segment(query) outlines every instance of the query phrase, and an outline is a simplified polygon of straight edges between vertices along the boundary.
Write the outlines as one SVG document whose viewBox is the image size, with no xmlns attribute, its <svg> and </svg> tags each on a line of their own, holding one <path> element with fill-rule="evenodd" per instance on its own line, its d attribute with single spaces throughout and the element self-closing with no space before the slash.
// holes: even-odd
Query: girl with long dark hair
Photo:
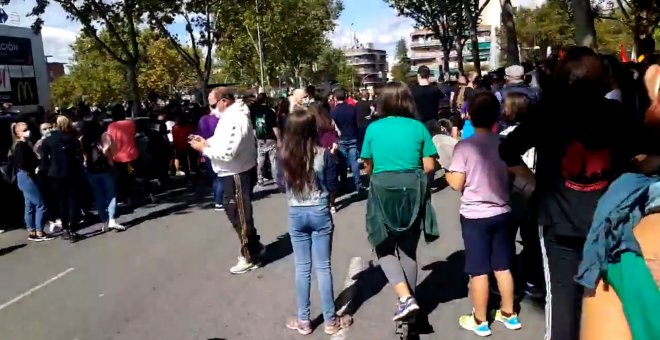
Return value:
<svg viewBox="0 0 660 340">
<path fill-rule="evenodd" d="M 318 133 L 314 114 L 310 111 L 296 110 L 288 116 L 281 156 L 289 208 L 289 232 L 293 249 L 295 265 L 295 282 L 298 312 L 296 317 L 286 323 L 287 328 L 297 331 L 301 334 L 306 335 L 312 332 L 310 308 L 310 294 L 312 257 L 317 279 L 325 326 L 324 333 L 333 334 L 339 331 L 350 319 L 337 316 L 335 312 L 333 282 L 330 263 L 332 238 L 334 228 L 329 206 L 329 191 L 336 190 L 337 184 L 335 164 L 330 152 L 318 145 Z"/>
<path fill-rule="evenodd" d="M 98 120 L 93 116 L 87 116 L 84 121 L 83 130 L 81 141 L 85 167 L 87 172 L 87 178 L 92 188 L 95 199 L 97 212 L 103 224 L 102 230 L 105 232 L 106 228 L 118 230 L 125 230 L 125 227 L 116 222 L 115 218 L 116 210 L 116 173 L 114 168 L 112 159 L 114 152 L 114 148 L 110 136 L 104 132 Z"/>
<path fill-rule="evenodd" d="M 335 123 L 329 113 L 321 102 L 314 102 L 309 106 L 308 111 L 314 115 L 316 121 L 316 125 L 319 138 L 318 137 L 320 146 L 329 151 L 333 156 L 333 160 L 337 163 L 336 154 L 340 134 Z M 330 208 L 332 214 L 336 213 L 335 199 L 336 197 L 336 191 L 330 191 L 329 194 Z"/>
</svg>

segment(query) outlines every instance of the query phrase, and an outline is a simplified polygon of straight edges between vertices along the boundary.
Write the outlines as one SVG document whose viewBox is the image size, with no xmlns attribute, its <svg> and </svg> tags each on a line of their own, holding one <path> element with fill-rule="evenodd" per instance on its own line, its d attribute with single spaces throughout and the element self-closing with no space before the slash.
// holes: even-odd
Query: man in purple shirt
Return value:
<svg viewBox="0 0 660 340">
<path fill-rule="evenodd" d="M 215 105 L 218 103 L 209 103 L 211 110 L 208 114 L 200 118 L 198 125 L 197 134 L 206 140 L 213 136 L 217 125 L 219 121 L 219 114 L 215 109 Z M 215 210 L 220 211 L 225 210 L 222 203 L 223 197 L 223 188 L 221 180 L 213 170 L 210 159 L 205 156 L 204 158 L 207 174 L 213 185 L 214 198 L 215 202 Z"/>
</svg>

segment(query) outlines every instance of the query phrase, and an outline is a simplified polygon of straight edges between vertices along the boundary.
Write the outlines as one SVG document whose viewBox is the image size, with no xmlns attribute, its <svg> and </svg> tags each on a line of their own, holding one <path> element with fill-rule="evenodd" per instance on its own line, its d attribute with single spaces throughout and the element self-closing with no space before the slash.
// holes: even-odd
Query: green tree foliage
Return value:
<svg viewBox="0 0 660 340">
<path fill-rule="evenodd" d="M 140 59 L 138 39 L 138 29 L 144 9 L 158 3 L 145 0 L 131 0 L 117 1 L 87 0 L 83 1 L 69 0 L 36 0 L 35 6 L 29 15 L 37 17 L 32 29 L 39 31 L 44 22 L 41 18 L 49 4 L 53 2 L 59 4 L 64 10 L 69 18 L 80 23 L 86 36 L 90 37 L 93 44 L 104 50 L 110 57 L 124 67 L 127 75 L 126 80 L 128 87 L 128 97 L 134 101 L 133 111 L 135 115 L 139 108 L 138 103 L 141 97 L 139 92 L 137 68 Z M 101 31 L 107 32 L 107 38 L 102 40 L 100 36 Z"/>
<path fill-rule="evenodd" d="M 343 9 L 342 1 L 336 0 L 267 0 L 249 1 L 228 1 L 217 15 L 222 28 L 217 53 L 222 68 L 230 77 L 246 84 L 257 84 L 259 79 L 259 43 L 257 25 L 260 29 L 266 82 L 275 84 L 277 79 L 292 78 L 298 85 L 305 72 L 318 57 L 326 43 L 325 34 L 333 30 L 340 13 Z"/>
<path fill-rule="evenodd" d="M 218 19 L 219 12 L 227 2 L 232 0 L 166 0 L 161 2 L 161 6 L 148 6 L 148 20 L 151 27 L 166 38 L 185 63 L 191 67 L 197 79 L 197 86 L 200 91 L 204 92 L 210 80 L 213 63 L 213 49 L 222 33 L 222 28 Z M 185 43 L 183 38 L 174 34 L 168 29 L 178 15 L 185 23 L 185 27 L 188 43 Z"/>
<path fill-rule="evenodd" d="M 126 74 L 126 80 L 128 87 L 127 95 L 134 103 L 132 113 L 136 114 L 139 108 L 138 103 L 141 97 L 139 92 L 137 68 L 140 57 L 138 38 L 138 27 L 145 9 L 160 4 L 156 1 L 140 0 L 109 1 L 95 0 L 78 1 L 74 0 L 36 0 L 35 6 L 29 15 L 38 17 L 33 25 L 33 29 L 38 31 L 44 23 L 41 16 L 51 2 L 59 4 L 67 14 L 68 18 L 79 22 L 86 36 L 90 37 L 95 45 L 104 50 L 114 60 L 124 67 Z M 107 31 L 107 39 L 101 39 L 100 32 Z"/>
<path fill-rule="evenodd" d="M 560 48 L 575 44 L 575 28 L 571 22 L 569 13 L 565 8 L 564 0 L 549 0 L 542 6 L 534 9 L 521 7 L 514 9 L 515 21 L 518 39 L 521 47 L 522 60 L 532 60 L 536 57 L 544 57 L 548 46 L 552 47 L 555 54 Z M 630 49 L 631 37 L 623 24 L 615 20 L 596 20 L 595 25 L 598 49 L 602 53 L 618 54 L 621 43 L 628 44 L 627 48 Z M 539 55 L 534 55 L 534 46 L 538 46 Z"/>
<path fill-rule="evenodd" d="M 395 49 L 395 58 L 398 62 L 399 61 L 406 59 L 408 56 L 408 50 L 406 42 L 404 38 L 400 38 L 397 42 Z"/>
<path fill-rule="evenodd" d="M 652 37 L 655 31 L 660 25 L 660 2 L 657 0 L 608 0 L 603 3 L 599 2 L 597 7 L 600 18 L 616 21 L 624 25 L 628 30 L 633 39 L 634 43 L 638 51 L 642 40 L 644 37 Z"/>
<path fill-rule="evenodd" d="M 126 99 L 128 88 L 127 74 L 123 65 L 115 59 L 103 48 L 94 42 L 94 38 L 81 34 L 71 46 L 73 53 L 72 62 L 67 75 L 59 78 L 51 84 L 51 94 L 54 105 L 62 107 L 74 104 L 84 99 L 90 102 L 105 102 L 120 101 Z M 145 94 L 154 93 L 166 95 L 177 89 L 185 89 L 195 86 L 195 73 L 189 65 L 183 62 L 177 52 L 165 38 L 152 31 L 138 32 L 138 40 L 141 57 L 137 65 L 138 85 L 140 92 Z M 101 32 L 98 37 L 103 41 L 109 40 L 109 33 Z"/>
</svg>

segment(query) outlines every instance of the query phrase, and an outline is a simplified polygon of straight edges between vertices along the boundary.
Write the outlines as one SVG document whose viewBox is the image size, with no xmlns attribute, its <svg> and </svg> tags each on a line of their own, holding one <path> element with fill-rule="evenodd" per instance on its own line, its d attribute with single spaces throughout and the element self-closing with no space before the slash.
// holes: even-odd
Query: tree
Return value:
<svg viewBox="0 0 660 340">
<path fill-rule="evenodd" d="M 445 72 L 449 70 L 449 58 L 450 52 L 454 44 L 454 39 L 456 35 L 454 21 L 457 8 L 456 2 L 463 0 L 383 0 L 402 15 L 408 17 L 415 21 L 418 25 L 432 31 L 436 39 L 439 39 L 442 47 L 443 55 L 443 68 Z"/>
<path fill-rule="evenodd" d="M 523 60 L 531 60 L 536 57 L 532 54 L 536 45 L 540 51 L 543 55 L 549 45 L 555 52 L 562 47 L 575 44 L 575 27 L 571 24 L 570 15 L 563 0 L 549 0 L 541 6 L 533 9 L 524 7 L 514 8 L 514 13 L 517 36 L 522 51 Z M 604 53 L 619 54 L 620 44 L 631 40 L 631 36 L 623 24 L 616 20 L 596 20 L 595 24 L 597 43 L 600 52 Z"/>
<path fill-rule="evenodd" d="M 68 75 L 57 79 L 51 86 L 51 93 L 54 104 L 61 107 L 75 104 L 83 99 L 92 102 L 106 102 L 120 101 L 126 98 L 128 86 L 125 69 L 119 62 L 112 58 L 107 51 L 94 42 L 93 38 L 82 33 L 71 46 L 73 54 Z M 166 39 L 155 32 L 147 30 L 138 33 L 138 39 L 141 58 L 138 64 L 138 85 L 141 93 L 154 93 L 162 95 L 170 94 L 173 89 L 187 89 L 195 86 L 195 77 L 189 65 L 182 61 L 179 55 Z M 110 40 L 108 32 L 102 31 L 98 35 L 103 42 Z"/>
<path fill-rule="evenodd" d="M 471 52 L 475 69 L 478 74 L 481 74 L 481 66 L 479 53 L 478 28 L 482 12 L 490 2 L 490 0 L 465 0 L 465 13 L 470 34 L 471 48 Z"/>
<path fill-rule="evenodd" d="M 140 97 L 138 82 L 137 66 L 140 58 L 138 42 L 138 27 L 143 13 L 141 9 L 152 4 L 147 1 L 138 3 L 138 0 L 129 0 L 109 2 L 100 0 L 86 0 L 82 2 L 74 0 L 36 0 L 36 4 L 30 14 L 37 17 L 33 25 L 34 30 L 39 31 L 44 22 L 41 18 L 51 1 L 60 5 L 67 14 L 70 19 L 78 21 L 82 26 L 85 34 L 93 39 L 94 43 L 106 51 L 110 57 L 120 63 L 125 69 L 127 74 L 128 92 L 129 99 L 133 101 L 133 115 L 138 114 Z M 99 31 L 108 31 L 108 40 L 104 41 L 100 38 Z"/>
<path fill-rule="evenodd" d="M 500 0 L 501 12 L 501 21 L 506 38 L 506 55 L 507 65 L 520 64 L 519 51 L 513 8 L 511 0 Z"/>
<path fill-rule="evenodd" d="M 184 62 L 190 66 L 196 77 L 198 90 L 205 93 L 210 78 L 213 61 L 213 49 L 217 42 L 222 31 L 218 18 L 219 12 L 226 1 L 220 0 L 189 0 L 179 1 L 170 0 L 161 2 L 161 6 L 149 6 L 148 11 L 149 23 L 156 31 L 163 35 L 181 57 Z M 183 43 L 181 38 L 171 32 L 168 28 L 174 21 L 177 14 L 185 20 L 185 28 L 190 44 L 189 46 Z M 206 96 L 201 97 L 206 101 Z"/>
<path fill-rule="evenodd" d="M 333 30 L 340 13 L 344 8 L 340 0 L 275 0 L 269 1 L 259 0 L 256 7 L 253 1 L 228 1 L 218 16 L 223 31 L 217 53 L 224 70 L 233 77 L 252 84 L 257 83 L 260 77 L 259 62 L 260 51 L 263 56 L 266 83 L 270 84 L 270 80 L 290 75 L 299 86 L 305 72 L 318 57 L 326 41 L 325 34 Z M 257 34 L 257 24 L 259 24 L 261 36 L 261 47 Z"/>
<path fill-rule="evenodd" d="M 592 9 L 591 0 L 570 0 L 570 13 L 572 14 L 573 22 L 575 29 L 575 43 L 580 46 L 587 46 L 593 48 L 597 48 L 597 37 L 595 28 L 593 7 Z"/>
<path fill-rule="evenodd" d="M 400 61 L 406 59 L 408 56 L 408 50 L 406 42 L 404 38 L 401 38 L 401 39 L 397 41 L 397 44 L 395 48 L 395 60 Z"/>
<path fill-rule="evenodd" d="M 656 0 L 610 0 L 603 6 L 597 6 L 597 9 L 600 9 L 599 17 L 603 19 L 607 19 L 620 22 L 629 30 L 633 38 L 634 45 L 639 52 L 642 39 L 649 37 L 653 37 L 655 30 L 660 26 L 660 3 Z"/>
</svg>

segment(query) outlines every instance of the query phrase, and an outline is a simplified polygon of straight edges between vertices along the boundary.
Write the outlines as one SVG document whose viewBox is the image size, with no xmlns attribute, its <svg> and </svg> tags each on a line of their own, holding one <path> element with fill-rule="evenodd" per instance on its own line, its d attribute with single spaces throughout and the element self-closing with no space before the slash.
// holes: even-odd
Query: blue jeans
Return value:
<svg viewBox="0 0 660 340">
<path fill-rule="evenodd" d="M 19 188 L 22 192 L 24 197 L 24 221 L 27 229 L 30 230 L 42 231 L 45 220 L 44 219 L 46 212 L 45 202 L 38 187 L 32 177 L 25 171 L 19 169 L 17 176 L 17 183 Z"/>
<path fill-rule="evenodd" d="M 330 321 L 335 313 L 333 282 L 331 270 L 331 256 L 333 225 L 331 214 L 328 206 L 310 206 L 306 207 L 289 207 L 289 228 L 295 263 L 295 282 L 298 319 L 303 320 L 310 320 L 310 302 L 311 268 L 313 263 L 317 278 L 323 317 L 326 322 Z"/>
<path fill-rule="evenodd" d="M 112 172 L 108 171 L 94 174 L 88 173 L 88 180 L 92 188 L 94 194 L 97 212 L 102 222 L 106 223 L 110 220 L 115 220 L 117 200 L 116 179 L 116 175 Z"/>
<path fill-rule="evenodd" d="M 208 174 L 208 178 L 212 181 L 212 185 L 215 203 L 215 204 L 219 205 L 223 205 L 223 194 L 224 192 L 221 178 L 219 178 L 217 173 L 213 170 L 211 161 L 208 157 L 204 157 L 205 159 L 206 173 Z"/>
<path fill-rule="evenodd" d="M 352 139 L 350 140 L 340 140 L 338 147 L 339 163 L 339 169 L 338 171 L 340 179 L 340 183 L 342 187 L 346 187 L 346 181 L 347 177 L 346 170 L 347 166 L 350 166 L 356 191 L 360 189 L 360 170 L 358 160 L 358 154 L 357 139 Z"/>
</svg>

